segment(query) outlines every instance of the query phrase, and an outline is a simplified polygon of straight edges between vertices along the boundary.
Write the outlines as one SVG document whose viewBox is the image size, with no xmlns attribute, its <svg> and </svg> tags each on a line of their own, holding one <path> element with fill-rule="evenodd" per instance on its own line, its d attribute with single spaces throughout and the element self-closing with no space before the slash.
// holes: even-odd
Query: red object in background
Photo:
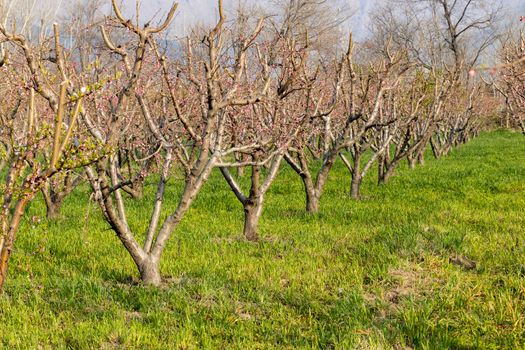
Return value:
<svg viewBox="0 0 525 350">
<path fill-rule="evenodd" d="M 525 21 L 525 16 L 520 16 L 520 22 L 521 22 Z"/>
</svg>

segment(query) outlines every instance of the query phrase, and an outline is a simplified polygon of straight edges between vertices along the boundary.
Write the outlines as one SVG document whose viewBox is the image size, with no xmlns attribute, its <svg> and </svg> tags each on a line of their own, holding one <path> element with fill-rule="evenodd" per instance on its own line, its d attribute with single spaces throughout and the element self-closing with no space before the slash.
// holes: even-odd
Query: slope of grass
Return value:
<svg viewBox="0 0 525 350">
<path fill-rule="evenodd" d="M 363 200 L 355 203 L 346 196 L 350 178 L 342 165 L 334 169 L 318 215 L 305 215 L 301 181 L 285 165 L 270 192 L 260 227 L 262 241 L 256 244 L 242 240 L 242 209 L 218 173 L 211 178 L 171 241 L 163 258 L 162 272 L 167 282 L 159 289 L 137 286 L 135 267 L 89 198 L 87 189 L 74 194 L 65 205 L 62 218 L 53 222 L 44 219 L 44 206 L 38 201 L 32 204 L 19 235 L 4 293 L 0 298 L 0 348 L 160 349 L 169 348 L 191 349 L 212 348 L 254 349 L 295 348 L 422 348 L 524 348 L 525 337 L 525 138 L 519 134 L 496 132 L 483 135 L 438 161 L 429 158 L 426 166 L 411 170 L 403 166 L 389 184 L 378 188 L 372 175 L 363 183 Z M 137 231 L 146 229 L 151 197 L 130 204 L 130 225 Z M 171 181 L 170 194 L 181 190 Z M 151 195 L 155 190 L 153 182 L 146 188 Z"/>
</svg>

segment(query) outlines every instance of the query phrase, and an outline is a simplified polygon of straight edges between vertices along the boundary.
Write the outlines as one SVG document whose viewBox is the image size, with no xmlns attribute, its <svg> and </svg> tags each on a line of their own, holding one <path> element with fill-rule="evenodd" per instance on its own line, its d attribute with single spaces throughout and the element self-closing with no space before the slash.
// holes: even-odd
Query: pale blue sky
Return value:
<svg viewBox="0 0 525 350">
<path fill-rule="evenodd" d="M 214 21 L 217 16 L 217 12 L 216 8 L 217 4 L 216 0 L 178 0 L 179 6 L 176 19 L 171 26 L 171 35 L 183 36 L 186 29 L 198 23 L 209 24 Z M 328 0 L 333 1 L 334 5 L 348 4 L 353 10 L 354 16 L 349 21 L 345 29 L 349 29 L 355 33 L 358 38 L 366 35 L 367 29 L 369 22 L 368 12 L 384 0 Z M 161 20 L 166 14 L 169 9 L 172 2 L 171 0 L 141 0 L 141 10 L 143 19 L 149 19 L 156 14 L 156 21 Z M 37 6 L 32 8 L 37 11 L 53 11 L 59 6 L 67 4 L 70 0 L 7 0 L 8 3 L 12 1 L 15 7 L 19 7 L 23 4 L 31 4 L 36 1 Z M 525 15 L 525 0 L 502 0 L 504 10 L 509 13 L 509 20 L 518 22 L 520 15 Z M 227 9 L 233 8 L 238 2 L 267 3 L 273 0 L 223 0 Z M 128 15 L 134 15 L 136 0 L 121 0 L 127 10 Z M 105 0 L 109 4 L 105 9 L 109 11 L 110 0 Z"/>
<path fill-rule="evenodd" d="M 178 35 L 183 34 L 185 26 L 187 29 L 196 23 L 201 23 L 208 24 L 216 18 L 216 0 L 179 0 L 179 7 L 176 20 L 173 25 L 172 31 Z M 368 12 L 383 0 L 330 0 L 336 3 L 345 2 L 351 6 L 354 10 L 355 14 L 349 21 L 348 25 L 354 33 L 361 34 L 366 33 L 368 22 Z M 163 15 L 168 11 L 171 1 L 169 0 L 142 0 L 142 6 L 145 18 L 150 17 L 159 11 Z M 515 15 L 518 20 L 520 15 L 525 15 L 525 0 L 503 0 L 502 2 L 505 10 L 509 12 L 511 16 Z M 135 0 L 124 0 L 124 4 L 129 10 L 134 12 L 135 4 Z M 240 1 L 238 0 L 224 0 L 225 6 L 231 8 Z M 249 0 L 240 0 L 242 1 L 251 1 Z M 162 18 L 158 15 L 157 18 Z"/>
</svg>

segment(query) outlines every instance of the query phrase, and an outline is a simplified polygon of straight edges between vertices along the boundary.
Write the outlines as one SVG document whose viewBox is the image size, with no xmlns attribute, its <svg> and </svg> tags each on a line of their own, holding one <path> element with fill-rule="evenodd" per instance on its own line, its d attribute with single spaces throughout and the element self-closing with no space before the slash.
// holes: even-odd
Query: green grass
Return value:
<svg viewBox="0 0 525 350">
<path fill-rule="evenodd" d="M 317 216 L 305 215 L 302 185 L 294 173 L 285 165 L 268 196 L 260 227 L 262 241 L 256 244 L 241 240 L 243 210 L 218 173 L 214 173 L 169 244 L 163 258 L 162 272 L 167 281 L 161 289 L 137 286 L 135 266 L 95 207 L 89 203 L 87 189 L 71 195 L 63 209 L 63 217 L 57 221 L 31 220 L 45 217 L 42 202 L 33 202 L 19 234 L 4 293 L 0 298 L 0 348 L 13 349 L 110 348 L 137 349 L 175 348 L 186 349 L 219 348 L 245 349 L 304 348 L 416 348 L 420 349 L 525 348 L 525 139 L 521 134 L 489 132 L 438 161 L 428 158 L 427 165 L 410 171 L 403 165 L 389 184 L 378 188 L 372 175 L 363 184 L 363 201 L 357 202 L 348 199 L 349 177 L 341 163 L 333 170 Z M 130 224 L 136 231 L 146 228 L 150 199 L 130 203 Z M 474 270 L 450 262 L 457 257 L 466 257 L 476 262 Z M 170 193 L 179 191 L 171 181 Z M 153 182 L 146 189 L 154 194 Z"/>
</svg>

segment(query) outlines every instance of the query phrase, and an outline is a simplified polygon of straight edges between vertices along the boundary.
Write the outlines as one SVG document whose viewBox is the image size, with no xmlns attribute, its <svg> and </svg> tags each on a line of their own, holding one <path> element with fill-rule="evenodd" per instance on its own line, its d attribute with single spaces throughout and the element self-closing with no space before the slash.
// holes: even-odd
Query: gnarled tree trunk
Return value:
<svg viewBox="0 0 525 350">
<path fill-rule="evenodd" d="M 312 175 L 308 166 L 307 156 L 302 152 L 297 154 L 298 163 L 288 154 L 285 155 L 285 159 L 292 168 L 301 178 L 304 186 L 306 198 L 306 211 L 313 214 L 318 213 L 320 206 L 320 199 L 324 190 L 325 185 L 331 170 L 339 153 L 337 150 L 331 150 L 325 155 L 323 163 L 317 174 L 315 181 L 313 180 Z"/>
<path fill-rule="evenodd" d="M 258 159 L 253 155 L 253 164 L 250 166 L 251 170 L 251 182 L 250 191 L 248 197 L 244 194 L 241 188 L 235 180 L 229 170 L 225 167 L 220 168 L 222 174 L 239 201 L 243 204 L 244 214 L 244 224 L 243 233 L 245 238 L 249 241 L 256 241 L 259 239 L 258 230 L 258 225 L 263 209 L 264 197 L 275 178 L 283 158 L 282 153 L 274 156 L 265 181 L 261 183 L 261 175 L 262 165 L 258 164 Z"/>
</svg>

